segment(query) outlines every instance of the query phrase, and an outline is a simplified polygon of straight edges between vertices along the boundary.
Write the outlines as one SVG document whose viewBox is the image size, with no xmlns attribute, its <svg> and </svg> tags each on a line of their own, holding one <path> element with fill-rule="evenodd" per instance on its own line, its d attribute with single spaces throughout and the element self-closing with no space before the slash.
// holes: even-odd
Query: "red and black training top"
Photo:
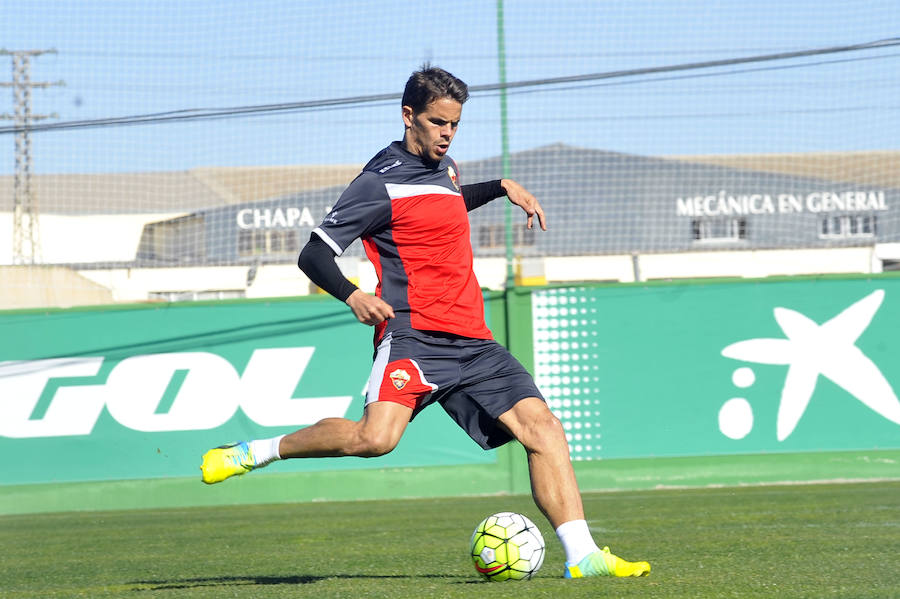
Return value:
<svg viewBox="0 0 900 599">
<path fill-rule="evenodd" d="M 399 142 L 395 142 L 374 156 L 340 197 L 330 212 L 313 232 L 332 249 L 335 255 L 341 255 L 356 238 L 361 238 L 366 254 L 374 266 L 378 280 L 376 295 L 392 306 L 396 317 L 377 325 L 375 337 L 376 344 L 386 333 L 407 328 L 448 333 L 471 338 L 491 339 L 492 335 L 485 322 L 482 293 L 473 271 L 473 257 L 467 211 L 505 194 L 498 180 L 470 186 L 461 191 L 457 164 L 446 155 L 438 164 L 432 163 L 406 151 Z"/>
</svg>

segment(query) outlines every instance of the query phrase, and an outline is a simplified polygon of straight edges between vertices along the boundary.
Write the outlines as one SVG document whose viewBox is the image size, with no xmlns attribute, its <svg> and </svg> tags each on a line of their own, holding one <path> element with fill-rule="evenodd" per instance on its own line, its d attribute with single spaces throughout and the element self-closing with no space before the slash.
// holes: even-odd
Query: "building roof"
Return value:
<svg viewBox="0 0 900 599">
<path fill-rule="evenodd" d="M 360 166 L 330 165 L 299 165 L 279 167 L 206 167 L 183 171 L 131 173 L 33 175 L 32 188 L 39 213 L 68 214 L 133 214 L 186 213 L 213 207 L 253 201 L 332 185 L 347 184 L 360 171 Z M 14 176 L 4 174 L 0 179 L 0 211 L 11 211 L 14 197 Z"/>
<path fill-rule="evenodd" d="M 183 171 L 134 173 L 33 175 L 32 186 L 39 212 L 59 214 L 156 214 L 188 213 L 205 209 L 293 195 L 316 189 L 346 186 L 359 171 L 362 165 L 295 165 L 263 167 L 204 167 Z M 584 173 L 584 166 L 604 165 L 602 175 L 608 181 L 612 168 L 616 168 L 632 182 L 635 169 L 682 163 L 751 171 L 757 173 L 773 173 L 865 185 L 900 188 L 900 150 L 787 154 L 720 155 L 649 157 L 577 148 L 560 143 L 513 154 L 514 175 L 520 177 L 550 161 L 565 159 L 564 172 L 557 171 L 557 177 Z M 462 163 L 465 182 L 475 182 L 482 173 L 491 179 L 500 175 L 499 158 Z M 11 211 L 13 204 L 13 175 L 0 175 L 0 211 Z"/>
<path fill-rule="evenodd" d="M 739 155 L 714 155 L 668 156 L 667 158 L 681 161 L 726 166 L 734 168 L 813 177 L 824 178 L 834 181 L 850 182 L 867 185 L 893 187 L 900 188 L 900 151 L 895 150 L 874 151 L 753 154 Z"/>
</svg>

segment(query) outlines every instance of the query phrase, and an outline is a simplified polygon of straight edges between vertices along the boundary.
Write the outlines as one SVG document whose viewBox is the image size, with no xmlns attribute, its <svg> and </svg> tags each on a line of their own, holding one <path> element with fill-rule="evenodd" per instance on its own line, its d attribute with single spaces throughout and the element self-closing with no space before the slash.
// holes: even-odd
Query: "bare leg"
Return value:
<svg viewBox="0 0 900 599">
<path fill-rule="evenodd" d="M 565 522 L 584 519 L 583 505 L 569 454 L 568 445 L 562 425 L 543 401 L 535 397 L 530 397 L 520 401 L 511 409 L 499 417 L 499 421 L 524 447 L 527 453 L 533 498 L 536 504 L 555 529 Z"/>
<path fill-rule="evenodd" d="M 343 456 L 375 457 L 388 453 L 397 445 L 409 421 L 412 410 L 404 405 L 387 401 L 370 403 L 366 408 L 363 417 L 358 421 L 341 418 L 329 418 L 285 436 L 280 442 L 279 451 L 282 458 L 336 457 Z"/>
</svg>

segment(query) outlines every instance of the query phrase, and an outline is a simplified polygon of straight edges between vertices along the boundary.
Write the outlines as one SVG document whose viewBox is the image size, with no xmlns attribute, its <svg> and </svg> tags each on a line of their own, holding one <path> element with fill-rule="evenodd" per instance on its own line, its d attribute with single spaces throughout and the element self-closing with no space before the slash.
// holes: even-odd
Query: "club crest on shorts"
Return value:
<svg viewBox="0 0 900 599">
<path fill-rule="evenodd" d="M 389 376 L 394 386 L 397 390 L 401 390 L 404 388 L 411 378 L 407 371 L 403 369 L 398 369 L 389 374 Z"/>
<path fill-rule="evenodd" d="M 460 185 L 459 187 L 458 177 L 456 172 L 452 166 L 448 166 L 447 170 L 450 179 L 454 186 L 457 191 L 460 191 Z"/>
</svg>

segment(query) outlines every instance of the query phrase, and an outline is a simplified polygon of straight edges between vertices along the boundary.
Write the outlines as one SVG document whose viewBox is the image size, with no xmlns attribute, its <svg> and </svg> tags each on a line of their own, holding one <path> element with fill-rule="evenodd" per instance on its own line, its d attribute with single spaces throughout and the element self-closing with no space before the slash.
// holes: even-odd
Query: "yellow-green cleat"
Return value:
<svg viewBox="0 0 900 599">
<path fill-rule="evenodd" d="M 201 469 L 203 482 L 209 484 L 218 483 L 230 477 L 244 474 L 255 468 L 256 464 L 249 446 L 248 442 L 238 442 L 217 447 L 209 450 L 202 457 Z"/>
<path fill-rule="evenodd" d="M 578 578 L 596 576 L 629 577 L 638 577 L 650 575 L 651 566 L 647 561 L 632 562 L 626 561 L 611 553 L 609 547 L 605 547 L 601 550 L 595 551 L 584 558 L 576 565 L 566 563 L 564 578 Z"/>
</svg>

